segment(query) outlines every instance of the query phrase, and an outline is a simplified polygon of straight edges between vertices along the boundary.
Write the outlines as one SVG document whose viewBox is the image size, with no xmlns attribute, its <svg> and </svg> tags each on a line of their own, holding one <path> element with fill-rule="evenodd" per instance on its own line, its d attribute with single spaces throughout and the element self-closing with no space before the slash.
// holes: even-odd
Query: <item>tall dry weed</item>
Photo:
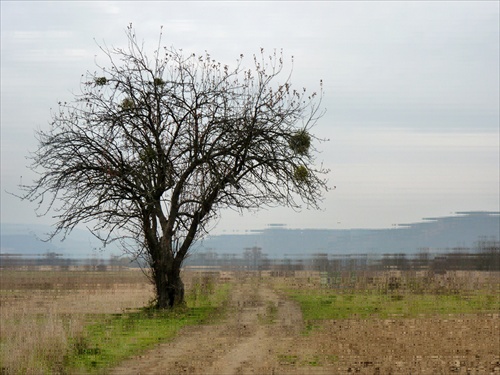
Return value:
<svg viewBox="0 0 500 375">
<path fill-rule="evenodd" d="M 73 338 L 81 334 L 83 330 L 83 320 L 74 320 L 68 317 L 55 313 L 51 313 L 47 315 L 35 315 L 27 313 L 6 315 L 2 314 L 1 342 L 0 359 L 2 372 L 6 374 L 64 374 L 64 364 L 71 349 L 70 343 Z"/>
<path fill-rule="evenodd" d="M 63 374 L 69 357 L 75 352 L 77 343 L 81 340 L 85 326 L 96 314 L 119 313 L 131 308 L 138 308 L 144 306 L 150 297 L 151 289 L 146 280 L 133 273 L 122 275 L 118 283 L 114 274 L 99 273 L 100 280 L 97 284 L 91 274 L 84 272 L 76 272 L 72 275 L 64 274 L 65 279 L 59 279 L 57 273 L 32 272 L 28 273 L 9 273 L 9 280 L 2 285 L 0 297 L 0 375 L 34 374 Z M 51 277 L 51 288 L 40 289 L 41 281 Z"/>
</svg>

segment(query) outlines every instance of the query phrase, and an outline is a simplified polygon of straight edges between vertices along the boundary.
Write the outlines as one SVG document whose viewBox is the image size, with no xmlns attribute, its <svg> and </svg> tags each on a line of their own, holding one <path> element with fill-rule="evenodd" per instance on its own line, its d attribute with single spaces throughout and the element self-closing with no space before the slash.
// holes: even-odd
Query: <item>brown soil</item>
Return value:
<svg viewBox="0 0 500 375">
<path fill-rule="evenodd" d="M 500 373 L 499 315 L 445 316 L 429 318 L 383 320 L 379 319 L 327 321 L 304 335 L 304 325 L 298 305 L 276 292 L 266 283 L 253 278 L 247 278 L 238 282 L 233 289 L 226 320 L 217 324 L 187 327 L 174 339 L 138 356 L 125 361 L 110 373 L 117 375 L 142 374 L 191 374 L 195 375 L 254 374 L 345 374 L 352 373 L 375 374 L 481 374 Z"/>
</svg>

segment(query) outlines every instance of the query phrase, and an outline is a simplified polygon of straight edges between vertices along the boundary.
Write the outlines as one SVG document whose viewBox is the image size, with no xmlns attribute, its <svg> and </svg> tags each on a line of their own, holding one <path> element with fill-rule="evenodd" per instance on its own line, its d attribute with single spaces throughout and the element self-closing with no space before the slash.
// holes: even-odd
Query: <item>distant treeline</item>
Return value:
<svg viewBox="0 0 500 375">
<path fill-rule="evenodd" d="M 285 257 L 281 259 L 271 259 L 258 247 L 248 248 L 241 254 L 224 254 L 220 255 L 214 252 L 207 252 L 195 254 L 185 263 L 191 267 L 204 266 L 258 270 L 282 269 L 291 270 L 312 270 L 328 272 L 351 270 L 385 270 L 389 269 L 406 270 L 417 270 L 428 269 L 437 273 L 454 270 L 500 271 L 500 242 L 496 240 L 481 240 L 473 249 L 467 248 L 455 248 L 437 252 L 430 249 L 421 249 L 417 254 L 382 254 L 333 255 L 326 253 L 317 253 L 307 257 Z"/>
<path fill-rule="evenodd" d="M 431 249 L 422 249 L 414 254 L 378 254 L 334 255 L 326 253 L 318 253 L 302 257 L 292 256 L 279 259 L 272 259 L 258 247 L 246 248 L 243 252 L 231 254 L 219 254 L 215 252 L 196 252 L 183 263 L 190 268 L 205 267 L 224 269 L 257 270 L 313 270 L 326 272 L 368 270 L 419 270 L 426 269 L 438 273 L 457 270 L 500 271 L 500 241 L 483 239 L 477 242 L 475 248 L 454 248 L 436 252 Z M 43 266 L 55 266 L 62 270 L 76 267 L 80 269 L 96 271 L 105 271 L 111 268 L 145 266 L 145 262 L 124 257 L 111 256 L 107 259 L 92 258 L 88 259 L 67 259 L 56 253 L 48 253 L 38 256 L 20 256 L 5 254 L 0 255 L 0 267 Z"/>
<path fill-rule="evenodd" d="M 139 267 L 140 265 L 138 261 L 125 257 L 112 256 L 106 259 L 94 257 L 90 258 L 68 258 L 60 254 L 53 252 L 49 252 L 44 254 L 36 255 L 0 254 L 0 268 L 25 267 L 38 267 L 42 266 L 57 267 L 61 270 L 69 270 L 75 268 L 91 271 L 105 271 L 112 267 L 116 268 L 125 267 Z"/>
</svg>

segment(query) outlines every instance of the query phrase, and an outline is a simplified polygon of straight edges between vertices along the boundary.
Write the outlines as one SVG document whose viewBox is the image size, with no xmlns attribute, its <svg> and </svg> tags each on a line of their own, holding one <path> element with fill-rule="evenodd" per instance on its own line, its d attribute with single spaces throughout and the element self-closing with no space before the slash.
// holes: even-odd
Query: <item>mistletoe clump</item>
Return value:
<svg viewBox="0 0 500 375">
<path fill-rule="evenodd" d="M 289 145 L 293 152 L 299 155 L 304 156 L 308 153 L 311 143 L 311 137 L 305 129 L 302 129 L 297 132 L 290 137 Z"/>
</svg>

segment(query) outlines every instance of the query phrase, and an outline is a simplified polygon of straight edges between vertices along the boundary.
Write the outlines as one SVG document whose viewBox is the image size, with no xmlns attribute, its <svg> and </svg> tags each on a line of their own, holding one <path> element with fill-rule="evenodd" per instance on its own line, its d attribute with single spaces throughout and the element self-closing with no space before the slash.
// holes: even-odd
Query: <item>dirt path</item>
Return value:
<svg viewBox="0 0 500 375">
<path fill-rule="evenodd" d="M 232 292 L 227 320 L 219 324 L 190 327 L 183 329 L 175 340 L 162 344 L 140 356 L 129 359 L 113 370 L 112 374 L 118 375 L 141 374 L 189 374 L 198 375 L 253 374 L 272 373 L 279 365 L 278 361 L 282 348 L 281 344 L 292 341 L 299 333 L 302 327 L 302 317 L 300 309 L 297 305 L 279 295 L 265 283 L 261 283 L 256 279 L 247 278 L 235 285 Z"/>
</svg>

